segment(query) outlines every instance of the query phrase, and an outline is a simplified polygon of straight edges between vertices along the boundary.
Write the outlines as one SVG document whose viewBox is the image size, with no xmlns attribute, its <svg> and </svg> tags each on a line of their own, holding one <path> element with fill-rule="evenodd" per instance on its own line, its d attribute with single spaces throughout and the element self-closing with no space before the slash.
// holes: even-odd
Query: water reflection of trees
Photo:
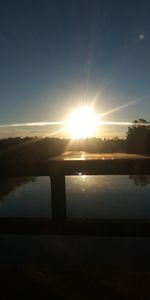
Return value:
<svg viewBox="0 0 150 300">
<path fill-rule="evenodd" d="M 129 175 L 129 177 L 133 182 L 136 186 L 140 186 L 143 187 L 148 185 L 149 183 L 150 185 L 150 175 Z"/>
<path fill-rule="evenodd" d="M 3 201 L 4 197 L 8 195 L 10 193 L 14 191 L 21 186 L 27 183 L 31 182 L 35 182 L 36 178 L 34 177 L 16 177 L 14 178 L 1 178 L 0 181 L 0 201 Z"/>
</svg>

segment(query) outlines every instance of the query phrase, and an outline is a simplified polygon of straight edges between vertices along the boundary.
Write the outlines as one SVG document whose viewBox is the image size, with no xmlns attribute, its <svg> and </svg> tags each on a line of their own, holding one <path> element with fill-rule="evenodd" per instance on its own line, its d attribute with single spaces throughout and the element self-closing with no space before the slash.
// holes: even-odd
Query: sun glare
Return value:
<svg viewBox="0 0 150 300">
<path fill-rule="evenodd" d="M 70 117 L 67 123 L 67 130 L 70 134 L 71 138 L 77 138 L 75 139 L 91 137 L 95 135 L 96 133 L 97 121 L 97 117 L 96 113 L 94 113 L 91 107 L 83 107 L 73 112 Z"/>
</svg>

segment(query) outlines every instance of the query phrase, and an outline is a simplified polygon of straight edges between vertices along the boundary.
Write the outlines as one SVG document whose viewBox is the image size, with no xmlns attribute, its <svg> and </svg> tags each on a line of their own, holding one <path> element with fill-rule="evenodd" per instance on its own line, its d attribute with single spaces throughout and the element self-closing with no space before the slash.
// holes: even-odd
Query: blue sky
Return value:
<svg viewBox="0 0 150 300">
<path fill-rule="evenodd" d="M 0 124 L 9 123 L 51 121 L 64 120 L 73 109 L 79 105 L 94 103 L 95 110 L 100 114 L 139 99 L 144 99 L 106 116 L 103 120 L 118 121 L 132 121 L 140 117 L 150 121 L 150 1 L 132 1 L 68 0 L 15 0 L 0 0 L 0 7 Z M 26 134 L 26 129 L 11 131 L 1 129 L 1 136 Z M 106 134 L 121 135 L 127 130 L 123 128 L 109 128 L 105 129 Z M 34 128 L 31 133 L 34 134 Z"/>
</svg>

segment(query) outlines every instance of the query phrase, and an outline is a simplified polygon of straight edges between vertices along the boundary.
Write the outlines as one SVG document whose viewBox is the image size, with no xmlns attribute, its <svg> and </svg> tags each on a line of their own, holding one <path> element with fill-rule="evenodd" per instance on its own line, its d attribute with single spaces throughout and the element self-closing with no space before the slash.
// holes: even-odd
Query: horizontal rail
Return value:
<svg viewBox="0 0 150 300">
<path fill-rule="evenodd" d="M 0 234 L 35 235 L 67 235 L 88 236 L 92 236 L 125 237 L 150 237 L 150 220 L 127 220 L 121 219 L 123 220 L 109 219 L 94 219 L 90 220 L 86 219 L 77 219 L 55 222 L 51 219 L 27 218 L 0 218 Z"/>
<path fill-rule="evenodd" d="M 34 162 L 20 162 L 6 163 L 0 162 L 0 177 L 21 176 L 56 176 L 58 173 L 64 175 L 77 175 L 78 173 L 82 173 L 88 175 L 123 175 L 134 174 L 138 175 L 146 174 L 150 174 L 150 159 L 144 159 L 122 159 L 90 160 L 71 160 L 66 161 L 56 160 L 52 160 L 40 162 L 32 163 Z"/>
</svg>

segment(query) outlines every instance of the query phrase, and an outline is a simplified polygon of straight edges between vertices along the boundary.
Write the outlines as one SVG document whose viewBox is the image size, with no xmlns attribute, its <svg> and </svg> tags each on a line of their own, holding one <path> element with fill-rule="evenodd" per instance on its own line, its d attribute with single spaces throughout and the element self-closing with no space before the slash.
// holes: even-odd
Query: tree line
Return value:
<svg viewBox="0 0 150 300">
<path fill-rule="evenodd" d="M 10 138 L 0 140 L 0 160 L 15 161 L 29 161 L 46 160 L 49 158 L 57 156 L 67 151 L 84 151 L 92 153 L 111 153 L 120 152 L 142 154 L 146 155 L 150 155 L 150 126 L 148 122 L 144 119 L 134 120 L 133 125 L 129 126 L 126 135 L 125 139 L 120 139 L 116 137 L 111 139 L 91 138 L 81 139 L 77 140 L 54 138 L 48 138 L 28 137 L 20 138 L 22 137 Z"/>
</svg>

